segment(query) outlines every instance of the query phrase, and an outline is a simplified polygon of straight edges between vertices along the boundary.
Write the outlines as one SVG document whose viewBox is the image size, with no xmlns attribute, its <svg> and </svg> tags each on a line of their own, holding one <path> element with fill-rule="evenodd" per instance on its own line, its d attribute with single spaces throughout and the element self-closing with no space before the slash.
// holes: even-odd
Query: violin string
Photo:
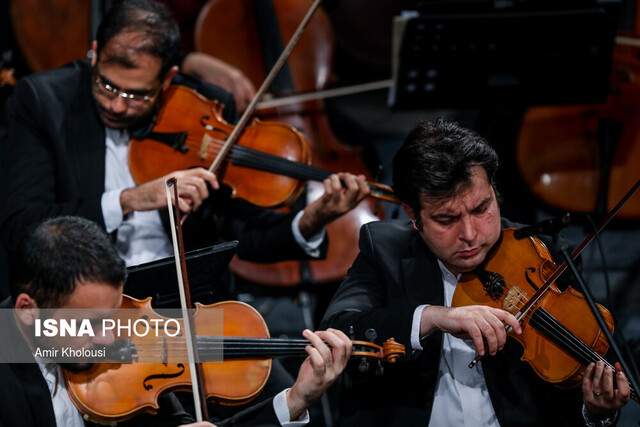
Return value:
<svg viewBox="0 0 640 427">
<path fill-rule="evenodd" d="M 527 318 L 531 326 L 543 332 L 546 332 L 547 336 L 555 340 L 557 345 L 561 348 L 566 347 L 565 351 L 574 352 L 575 356 L 581 358 L 588 363 L 601 360 L 610 367 L 613 368 L 608 362 L 563 326 L 545 310 L 541 309 L 535 310 L 533 314 L 527 313 L 522 313 L 522 318 Z M 519 288 L 512 285 L 507 281 L 504 281 L 505 288 L 512 292 L 516 292 L 519 297 L 514 305 L 519 309 L 524 305 L 522 299 L 526 300 L 526 296 Z M 535 321 L 531 323 L 534 315 Z"/>
<path fill-rule="evenodd" d="M 289 339 L 267 338 L 223 337 L 197 336 L 198 351 L 203 355 L 218 355 L 222 353 L 226 356 L 237 357 L 246 356 L 244 357 L 267 355 L 277 356 L 282 355 L 306 355 L 306 346 L 311 345 L 309 341 L 302 339 L 293 340 Z M 184 338 L 170 337 L 159 341 L 156 337 L 152 339 L 131 339 L 138 355 L 144 356 L 150 353 L 164 355 L 168 350 L 173 355 L 184 355 L 186 346 Z M 370 349 L 366 344 L 358 344 L 352 351 L 366 352 L 370 354 L 380 354 L 377 348 Z M 176 350 L 175 345 L 180 345 Z"/>
<path fill-rule="evenodd" d="M 538 308 L 530 313 L 523 313 L 523 318 L 527 318 L 529 323 L 536 329 L 550 336 L 560 348 L 565 347 L 583 359 L 581 362 L 595 362 L 600 360 L 613 369 L 612 365 L 560 323 L 547 311 L 541 308 Z M 504 281 L 506 288 L 516 292 L 526 300 L 526 295 L 517 287 L 512 285 L 508 282 Z M 519 310 L 527 301 L 523 302 L 519 297 L 515 305 Z"/>
<path fill-rule="evenodd" d="M 282 175 L 303 180 L 311 180 L 321 182 L 329 176 L 332 172 L 310 165 L 268 153 L 246 147 L 235 145 L 231 150 L 231 158 L 244 163 L 239 165 Z M 207 155 L 215 158 L 226 141 L 214 138 L 211 138 L 210 143 L 207 148 Z M 372 194 L 377 195 L 395 198 L 394 194 L 386 189 L 375 186 L 369 185 Z M 202 138 L 192 137 L 186 137 L 187 147 L 192 150 L 199 150 L 199 146 L 202 142 Z"/>
<path fill-rule="evenodd" d="M 299 179 L 308 179 L 318 181 L 324 180 L 331 172 L 302 163 L 290 160 L 282 157 L 241 146 L 236 144 L 232 149 L 231 154 L 233 160 L 235 156 L 243 161 L 246 166 L 260 169 L 265 168 L 274 169 L 280 172 L 286 172 L 286 174 Z M 215 157 L 226 141 L 220 139 L 212 138 L 207 148 L 208 154 Z M 201 138 L 193 137 L 188 137 L 187 141 L 192 143 L 190 149 L 198 149 L 197 146 L 201 143 Z"/>
</svg>

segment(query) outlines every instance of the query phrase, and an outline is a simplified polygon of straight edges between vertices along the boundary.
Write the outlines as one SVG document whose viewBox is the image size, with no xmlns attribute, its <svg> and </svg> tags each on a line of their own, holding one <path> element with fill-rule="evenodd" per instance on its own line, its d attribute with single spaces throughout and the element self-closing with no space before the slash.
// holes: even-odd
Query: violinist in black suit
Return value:
<svg viewBox="0 0 640 427">
<path fill-rule="evenodd" d="M 21 79 L 8 103 L 8 138 L 4 142 L 1 172 L 3 180 L 2 196 L 11 202 L 2 205 L 0 227 L 3 243 L 12 251 L 30 228 L 46 218 L 64 215 L 78 215 L 95 221 L 112 234 L 118 251 L 128 265 L 134 265 L 169 256 L 172 252 L 168 231 L 164 177 L 138 186 L 132 179 L 127 156 L 131 135 L 148 128 L 160 105 L 163 91 L 173 82 L 188 84 L 225 104 L 225 119 L 232 122 L 236 117 L 232 96 L 220 89 L 178 75 L 180 37 L 178 28 L 165 7 L 151 0 L 130 0 L 116 3 L 105 15 L 93 44 L 94 58 L 90 61 L 78 61 L 56 70 L 35 74 Z M 176 203 L 189 217 L 184 226 L 185 243 L 187 250 L 205 247 L 223 240 L 239 240 L 237 253 L 240 258 L 256 262 L 273 262 L 291 259 L 313 259 L 325 256 L 328 242 L 323 226 L 356 206 L 370 192 L 363 178 L 346 173 L 336 174 L 325 180 L 325 194 L 299 212 L 286 214 L 265 210 L 231 197 L 229 189 L 219 184 L 215 175 L 201 167 L 169 173 L 177 178 L 180 197 Z M 216 283 L 217 299 L 229 299 L 235 295 L 227 284 Z"/>
<path fill-rule="evenodd" d="M 412 347 L 411 356 L 385 368 L 384 376 L 373 378 L 352 377 L 344 386 L 341 418 L 344 424 L 432 426 L 607 426 L 615 424 L 620 408 L 630 399 L 630 388 L 620 365 L 616 364 L 616 386 L 613 372 L 601 362 L 587 366 L 581 389 L 560 389 L 538 377 L 528 363 L 521 361 L 522 347 L 513 340 L 507 341 L 506 324 L 521 334 L 521 325 L 509 311 L 482 305 L 451 307 L 451 301 L 461 274 L 470 272 L 480 265 L 501 236 L 502 223 L 494 179 L 499 161 L 494 150 L 476 133 L 443 120 L 419 123 L 408 135 L 394 159 L 393 181 L 395 194 L 401 200 L 410 220 L 383 221 L 367 224 L 361 229 L 360 252 L 329 306 L 321 325 L 348 331 L 353 326 L 357 340 L 364 337 L 366 329 L 373 328 L 381 341 L 391 337 Z M 468 365 L 477 354 L 485 356 L 471 370 Z"/>
<path fill-rule="evenodd" d="M 117 250 L 127 265 L 136 265 L 172 255 L 163 177 L 141 185 L 133 182 L 127 157 L 132 135 L 149 128 L 161 104 L 163 91 L 172 83 L 186 84 L 223 103 L 225 120 L 234 122 L 236 114 L 232 97 L 220 89 L 179 75 L 180 43 L 179 29 L 164 6 L 152 0 L 118 1 L 104 16 L 93 44 L 94 57 L 89 61 L 77 61 L 55 70 L 30 75 L 20 80 L 7 104 L 8 136 L 2 143 L 1 196 L 10 201 L 0 207 L 0 237 L 11 255 L 29 230 L 45 219 L 65 215 L 76 215 L 95 221 L 111 235 Z M 168 174 L 177 178 L 180 197 L 175 204 L 189 216 L 183 227 L 186 250 L 200 249 L 225 240 L 238 240 L 237 253 L 239 258 L 256 262 L 274 262 L 292 259 L 317 259 L 326 256 L 328 241 L 324 225 L 356 206 L 369 192 L 364 179 L 347 173 L 335 174 L 325 181 L 325 195 L 298 212 L 284 213 L 266 210 L 231 197 L 229 189 L 219 184 L 216 176 L 201 167 Z M 210 302 L 233 299 L 237 296 L 231 274 L 227 271 L 225 277 L 212 281 Z M 283 368 L 280 375 L 272 375 L 269 383 L 278 382 L 277 390 L 293 381 Z"/>
<path fill-rule="evenodd" d="M 52 348 L 60 346 L 89 350 L 111 345 L 115 338 L 110 332 L 72 337 L 57 335 L 51 338 L 38 338 L 34 331 L 34 321 L 46 315 L 38 309 L 83 309 L 116 311 L 121 305 L 125 270 L 124 264 L 107 235 L 94 222 L 78 217 L 58 217 L 46 221 L 35 229 L 21 244 L 12 279 L 12 297 L 2 303 L 2 308 L 16 308 L 14 318 L 0 324 L 0 331 L 4 341 L 0 356 L 0 362 L 11 361 L 21 363 L 0 363 L 0 426 L 60 426 L 71 427 L 84 425 L 83 418 L 70 399 L 62 379 L 62 370 L 83 371 L 92 365 L 80 361 L 62 364 L 52 363 L 45 358 L 35 358 L 33 353 L 36 348 Z M 301 425 L 309 422 L 307 408 L 322 394 L 344 369 L 351 353 L 351 341 L 340 331 L 320 331 L 313 333 L 307 330 L 303 334 L 310 342 L 307 351 L 309 356 L 301 366 L 297 380 L 291 388 L 236 415 L 218 425 Z M 184 410 L 173 394 L 165 394 L 159 401 L 160 410 L 156 416 L 142 415 L 131 420 L 129 425 L 174 426 L 194 422 L 193 418 Z M 124 400 L 130 391 L 121 386 Z"/>
</svg>

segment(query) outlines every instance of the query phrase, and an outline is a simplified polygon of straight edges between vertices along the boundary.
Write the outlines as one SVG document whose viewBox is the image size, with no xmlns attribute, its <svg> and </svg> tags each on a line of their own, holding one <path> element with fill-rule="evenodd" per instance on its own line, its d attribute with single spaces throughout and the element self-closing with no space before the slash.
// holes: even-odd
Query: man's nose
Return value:
<svg viewBox="0 0 640 427">
<path fill-rule="evenodd" d="M 114 343 L 115 339 L 113 332 L 111 329 L 103 329 L 99 334 L 98 332 L 94 338 L 93 336 L 92 342 L 97 345 L 106 345 L 106 346 L 110 345 Z"/>
<path fill-rule="evenodd" d="M 464 217 L 461 222 L 460 239 L 466 242 L 473 242 L 477 236 L 477 230 L 474 222 L 471 217 Z"/>
<path fill-rule="evenodd" d="M 110 101 L 110 110 L 117 114 L 122 113 L 126 111 L 128 107 L 127 101 L 123 98 L 119 96 L 116 96 L 115 98 Z"/>
</svg>

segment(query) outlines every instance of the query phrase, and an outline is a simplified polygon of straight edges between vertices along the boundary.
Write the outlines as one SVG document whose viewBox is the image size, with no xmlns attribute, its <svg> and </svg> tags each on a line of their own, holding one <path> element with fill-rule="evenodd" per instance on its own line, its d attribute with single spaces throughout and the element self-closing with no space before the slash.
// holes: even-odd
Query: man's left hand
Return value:
<svg viewBox="0 0 640 427">
<path fill-rule="evenodd" d="M 349 173 L 337 173 L 329 176 L 324 182 L 325 191 L 323 196 L 311 203 L 304 209 L 304 213 L 300 220 L 299 226 L 301 234 L 307 239 L 315 234 L 322 229 L 325 225 L 351 210 L 357 206 L 359 202 L 369 195 L 370 191 L 369 187 L 364 176 L 360 175 L 356 176 Z"/>
<path fill-rule="evenodd" d="M 598 420 L 606 418 L 614 415 L 616 411 L 624 406 L 630 400 L 630 387 L 626 376 L 622 370 L 622 366 L 618 363 L 615 364 L 616 373 L 615 384 L 613 371 L 600 360 L 597 364 L 592 363 L 586 368 L 582 385 L 585 407 L 590 420 Z"/>
<path fill-rule="evenodd" d="M 287 393 L 286 398 L 291 420 L 295 420 L 319 398 L 344 370 L 351 355 L 352 343 L 342 331 L 331 329 L 323 331 L 312 332 L 308 330 L 303 331 L 303 336 L 311 342 L 306 348 L 308 356 L 301 366 L 295 383 Z"/>
</svg>

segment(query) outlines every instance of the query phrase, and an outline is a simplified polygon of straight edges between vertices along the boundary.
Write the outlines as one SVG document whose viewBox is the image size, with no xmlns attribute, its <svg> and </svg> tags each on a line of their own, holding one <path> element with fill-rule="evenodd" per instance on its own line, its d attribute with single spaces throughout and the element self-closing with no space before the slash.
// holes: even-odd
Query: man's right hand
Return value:
<svg viewBox="0 0 640 427">
<path fill-rule="evenodd" d="M 507 335 L 505 324 L 511 326 L 516 334 L 520 334 L 522 330 L 520 324 L 513 315 L 504 310 L 487 306 L 473 305 L 472 306 L 454 307 L 432 306 L 425 307 L 422 313 L 420 328 L 420 337 L 425 336 L 437 329 L 463 339 L 472 339 L 479 355 L 485 356 L 485 341 L 491 355 L 495 355 L 498 350 L 502 350 L 506 341 Z"/>
<path fill-rule="evenodd" d="M 120 196 L 120 202 L 124 216 L 134 211 L 148 211 L 167 207 L 166 187 L 165 180 L 174 176 L 177 181 L 179 198 L 178 207 L 183 213 L 189 213 L 197 210 L 205 199 L 209 197 L 207 186 L 208 182 L 213 189 L 218 189 L 219 185 L 216 176 L 204 168 L 195 168 L 186 170 L 174 172 L 162 177 L 138 186 L 124 190 Z M 173 190 L 171 194 L 173 200 Z"/>
</svg>

